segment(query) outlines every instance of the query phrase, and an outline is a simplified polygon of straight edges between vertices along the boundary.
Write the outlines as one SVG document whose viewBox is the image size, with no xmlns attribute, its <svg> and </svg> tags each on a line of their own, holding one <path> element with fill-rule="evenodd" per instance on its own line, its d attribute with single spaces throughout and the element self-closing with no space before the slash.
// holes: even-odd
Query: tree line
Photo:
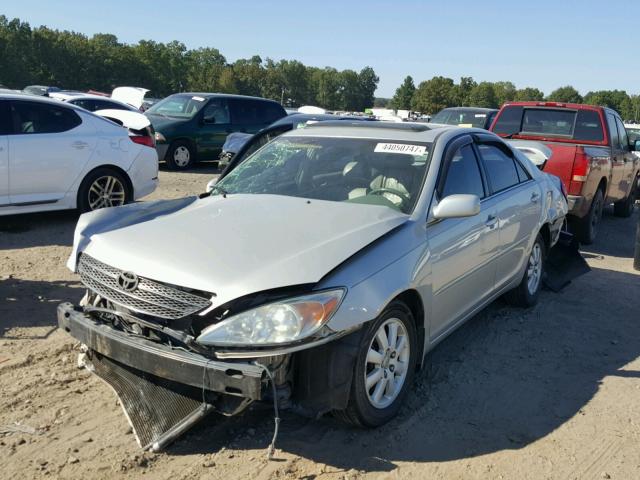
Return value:
<svg viewBox="0 0 640 480">
<path fill-rule="evenodd" d="M 203 91 L 244 94 L 274 99 L 286 106 L 318 105 L 331 110 L 362 111 L 371 106 L 387 106 L 433 114 L 444 108 L 452 106 L 469 106 L 497 108 L 506 101 L 521 100 L 570 102 L 603 105 L 616 109 L 624 119 L 640 119 L 640 97 L 618 90 L 589 92 L 584 97 L 572 86 L 558 88 L 546 96 L 540 89 L 530 87 L 519 89 L 511 82 L 476 82 L 472 77 L 462 77 L 457 84 L 452 78 L 437 76 L 422 82 L 416 87 L 411 76 L 407 76 L 391 100 L 374 98 L 379 79 L 372 68 L 366 67 L 358 72 L 349 69 L 340 71 L 331 67 L 320 68 L 307 66 L 296 60 L 275 60 L 258 56 L 229 62 L 216 48 L 187 49 L 179 40 L 166 43 L 145 40 L 132 44 L 120 43 L 115 35 L 98 33 L 90 37 L 76 32 L 55 30 L 44 26 L 33 28 L 27 23 L 0 15 L 0 84 L 20 89 L 29 84 L 52 85 L 67 89 L 110 91 L 117 86 L 127 85 L 149 87 L 151 95 L 162 96 L 181 91 Z"/>
<path fill-rule="evenodd" d="M 618 111 L 625 120 L 640 119 L 640 95 L 629 95 L 626 91 L 616 90 L 608 90 L 588 92 L 584 97 L 572 86 L 563 86 L 553 91 L 547 96 L 539 89 L 530 87 L 519 89 L 510 81 L 495 82 L 477 82 L 471 77 L 462 77 L 457 84 L 453 79 L 440 76 L 421 82 L 416 88 L 412 76 L 407 76 L 388 103 L 389 108 L 404 109 L 428 113 L 436 113 L 443 108 L 457 106 L 469 106 L 491 108 L 498 108 L 507 101 L 551 101 L 569 103 L 581 103 L 611 107 Z M 383 106 L 385 100 L 377 99 L 378 106 Z"/>
<path fill-rule="evenodd" d="M 265 97 L 282 102 L 285 106 L 318 105 L 333 110 L 362 111 L 373 104 L 375 92 L 379 79 L 372 68 L 366 67 L 358 72 L 349 69 L 340 71 L 332 67 L 319 68 L 307 66 L 296 60 L 274 60 L 257 56 L 230 62 L 215 48 L 187 49 L 183 43 L 176 41 L 165 43 L 143 40 L 133 45 L 119 42 L 116 36 L 109 34 L 97 34 L 90 37 L 77 32 L 56 30 L 43 26 L 34 29 L 27 23 L 0 15 L 0 83 L 10 88 L 20 89 L 31 84 L 51 85 L 67 89 L 109 91 L 115 87 L 125 85 L 146 87 L 151 90 L 151 95 L 162 96 L 182 91 L 198 91 L 232 93 Z"/>
</svg>

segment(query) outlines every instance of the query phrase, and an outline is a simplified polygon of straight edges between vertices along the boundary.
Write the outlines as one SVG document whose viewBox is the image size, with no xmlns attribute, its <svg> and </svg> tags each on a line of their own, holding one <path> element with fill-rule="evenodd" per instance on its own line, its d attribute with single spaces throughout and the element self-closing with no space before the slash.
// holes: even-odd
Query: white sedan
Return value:
<svg viewBox="0 0 640 480">
<path fill-rule="evenodd" d="M 0 96 L 0 215 L 79 208 L 83 212 L 111 206 L 119 206 L 147 195 L 156 190 L 158 179 L 158 160 L 151 126 L 128 125 L 126 116 L 120 120 L 116 118 L 118 111 L 110 111 L 109 120 L 80 108 L 45 98 L 4 94 Z"/>
</svg>

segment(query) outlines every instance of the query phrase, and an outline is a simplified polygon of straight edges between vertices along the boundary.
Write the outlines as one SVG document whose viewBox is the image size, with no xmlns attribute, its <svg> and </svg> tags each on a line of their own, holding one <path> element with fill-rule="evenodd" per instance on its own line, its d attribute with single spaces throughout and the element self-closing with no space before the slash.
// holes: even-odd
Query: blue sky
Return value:
<svg viewBox="0 0 640 480">
<path fill-rule="evenodd" d="M 97 32 L 116 34 L 121 41 L 132 43 L 142 39 L 161 41 L 180 40 L 190 48 L 205 46 L 217 47 L 229 61 L 257 54 L 263 57 L 297 59 L 308 65 L 358 69 L 371 65 L 380 77 L 377 96 L 391 96 L 406 75 L 412 75 L 416 84 L 435 75 L 447 76 L 458 80 L 460 76 L 472 76 L 478 81 L 512 80 L 518 88 L 534 86 L 548 93 L 556 87 L 571 84 L 583 93 L 601 89 L 623 89 L 632 94 L 640 94 L 640 61 L 636 48 L 640 15 L 640 2 L 633 0 L 565 0 L 503 1 L 439 0 L 299 1 L 133 0 L 111 0 L 100 2 L 88 0 L 0 0 L 0 14 L 20 18 L 33 26 L 46 25 L 53 28 L 73 30 L 90 35 Z"/>
</svg>

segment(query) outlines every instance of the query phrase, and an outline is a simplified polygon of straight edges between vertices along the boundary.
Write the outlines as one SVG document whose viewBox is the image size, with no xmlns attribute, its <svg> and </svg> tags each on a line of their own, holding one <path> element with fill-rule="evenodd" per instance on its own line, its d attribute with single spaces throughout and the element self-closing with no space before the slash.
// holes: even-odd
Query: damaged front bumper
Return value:
<svg viewBox="0 0 640 480">
<path fill-rule="evenodd" d="M 70 303 L 62 303 L 57 308 L 58 325 L 86 347 L 85 366 L 105 381 L 116 391 L 141 448 L 158 450 L 181 434 L 210 411 L 216 411 L 228 415 L 236 414 L 254 401 L 262 399 L 262 393 L 265 367 L 248 361 L 223 362 L 211 359 L 196 353 L 170 347 L 119 331 L 106 324 L 95 319 Z"/>
</svg>

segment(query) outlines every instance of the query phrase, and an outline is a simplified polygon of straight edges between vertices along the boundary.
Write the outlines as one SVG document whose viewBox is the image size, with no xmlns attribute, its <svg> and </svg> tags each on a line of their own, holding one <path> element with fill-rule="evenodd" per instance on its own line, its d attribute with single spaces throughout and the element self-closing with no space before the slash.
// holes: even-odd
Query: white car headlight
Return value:
<svg viewBox="0 0 640 480">
<path fill-rule="evenodd" d="M 155 138 L 156 142 L 166 142 L 166 139 L 163 134 L 159 132 L 155 132 Z"/>
<path fill-rule="evenodd" d="M 288 299 L 265 305 L 238 314 L 204 329 L 196 341 L 204 345 L 239 346 L 258 346 L 279 345 L 303 339 L 317 332 L 321 327 L 325 325 L 338 308 L 345 292 L 342 288 Z"/>
</svg>

